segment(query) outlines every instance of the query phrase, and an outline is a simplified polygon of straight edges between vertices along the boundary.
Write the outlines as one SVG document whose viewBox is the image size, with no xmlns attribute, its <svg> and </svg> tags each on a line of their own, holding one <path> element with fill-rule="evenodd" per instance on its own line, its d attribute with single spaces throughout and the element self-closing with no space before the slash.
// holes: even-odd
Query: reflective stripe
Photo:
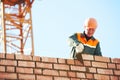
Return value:
<svg viewBox="0 0 120 80">
<path fill-rule="evenodd" d="M 96 46 L 93 46 L 86 44 L 83 45 L 93 48 L 96 48 Z"/>
</svg>

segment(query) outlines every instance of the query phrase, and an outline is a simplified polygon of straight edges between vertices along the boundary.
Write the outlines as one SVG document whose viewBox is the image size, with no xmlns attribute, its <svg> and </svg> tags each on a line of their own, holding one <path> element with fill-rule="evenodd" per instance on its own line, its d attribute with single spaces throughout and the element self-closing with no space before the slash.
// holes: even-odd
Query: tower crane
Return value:
<svg viewBox="0 0 120 80">
<path fill-rule="evenodd" d="M 29 54 L 33 56 L 34 54 L 34 46 L 33 33 L 32 20 L 32 16 L 31 11 L 32 5 L 34 1 L 35 0 L 1 0 L 0 5 L 0 53 L 14 53 Z"/>
</svg>

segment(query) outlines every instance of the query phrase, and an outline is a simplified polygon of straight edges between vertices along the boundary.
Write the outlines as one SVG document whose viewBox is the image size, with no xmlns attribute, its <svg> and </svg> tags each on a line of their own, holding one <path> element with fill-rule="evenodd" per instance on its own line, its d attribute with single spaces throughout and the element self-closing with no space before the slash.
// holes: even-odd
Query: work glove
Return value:
<svg viewBox="0 0 120 80">
<path fill-rule="evenodd" d="M 75 50 L 76 48 L 76 53 L 82 53 L 84 49 L 84 45 L 81 43 L 80 43 L 76 46 Z"/>
</svg>

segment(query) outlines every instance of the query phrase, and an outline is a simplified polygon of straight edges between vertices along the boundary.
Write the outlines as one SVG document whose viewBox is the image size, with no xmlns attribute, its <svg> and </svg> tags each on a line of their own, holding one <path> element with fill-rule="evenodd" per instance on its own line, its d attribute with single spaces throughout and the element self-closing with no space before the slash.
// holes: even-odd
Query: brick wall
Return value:
<svg viewBox="0 0 120 80">
<path fill-rule="evenodd" d="M 78 60 L 68 59 L 56 58 L 46 57 L 32 56 L 16 54 L 0 54 L 0 80 L 5 80 L 3 79 L 10 80 L 120 80 L 120 59 L 118 58 L 98 57 L 100 56 L 84 55 L 86 54 L 82 55 L 82 58 L 84 59 Z"/>
</svg>

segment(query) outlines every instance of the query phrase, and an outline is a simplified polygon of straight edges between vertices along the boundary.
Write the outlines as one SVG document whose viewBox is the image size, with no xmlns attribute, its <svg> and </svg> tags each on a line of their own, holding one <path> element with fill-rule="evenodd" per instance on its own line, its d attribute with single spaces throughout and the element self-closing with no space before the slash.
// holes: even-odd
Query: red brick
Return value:
<svg viewBox="0 0 120 80">
<path fill-rule="evenodd" d="M 37 80 L 53 80 L 52 76 L 49 76 L 37 75 Z"/>
<path fill-rule="evenodd" d="M 40 57 L 42 58 L 42 62 L 46 62 L 53 63 L 57 63 L 57 58 L 44 57 Z"/>
<path fill-rule="evenodd" d="M 22 80 L 24 79 L 25 80 L 35 80 L 35 75 L 27 74 L 18 74 L 18 78 Z"/>
<path fill-rule="evenodd" d="M 74 60 L 75 64 L 73 65 L 83 65 L 83 62 L 82 62 L 78 60 Z"/>
<path fill-rule="evenodd" d="M 116 76 L 110 76 L 110 80 L 118 80 L 120 79 Z"/>
<path fill-rule="evenodd" d="M 118 58 L 113 58 L 115 59 L 111 59 L 112 63 L 120 63 L 120 59 Z"/>
<path fill-rule="evenodd" d="M 58 76 L 59 74 L 57 70 L 49 70 L 45 69 L 44 71 L 43 69 L 43 75 L 49 75 L 54 76 Z"/>
<path fill-rule="evenodd" d="M 42 74 L 42 69 L 34 69 L 34 74 Z"/>
<path fill-rule="evenodd" d="M 26 61 L 18 61 L 18 66 L 27 67 L 35 67 L 35 63 L 34 62 Z"/>
<path fill-rule="evenodd" d="M 58 58 L 58 63 L 61 63 L 66 64 L 66 59 L 64 59 Z"/>
<path fill-rule="evenodd" d="M 67 76 L 67 72 L 65 71 L 59 71 L 60 76 Z"/>
<path fill-rule="evenodd" d="M 4 53 L 0 53 L 0 58 L 5 58 L 5 54 Z"/>
<path fill-rule="evenodd" d="M 60 64 L 54 64 L 54 69 L 65 70 L 69 70 L 69 66 L 68 65 Z"/>
<path fill-rule="evenodd" d="M 21 60 L 32 60 L 32 56 L 28 55 L 16 54 L 16 59 Z"/>
<path fill-rule="evenodd" d="M 94 59 L 93 55 L 86 54 L 82 54 L 83 61 L 84 60 L 94 60 Z"/>
<path fill-rule="evenodd" d="M 15 59 L 15 56 L 14 58 L 15 54 L 6 54 L 6 58 L 9 59 Z"/>
<path fill-rule="evenodd" d="M 108 63 L 108 68 L 115 69 L 116 69 L 116 67 L 114 63 Z"/>
<path fill-rule="evenodd" d="M 17 74 L 15 73 L 0 73 L 0 79 L 17 79 Z"/>
<path fill-rule="evenodd" d="M 117 69 L 120 69 L 120 64 L 117 64 Z"/>
<path fill-rule="evenodd" d="M 36 67 L 41 68 L 45 68 L 52 69 L 52 64 L 48 63 L 44 63 L 36 62 Z"/>
<path fill-rule="evenodd" d="M 68 71 L 68 77 L 76 77 L 76 73 L 74 72 L 72 72 Z"/>
<path fill-rule="evenodd" d="M 82 61 L 84 62 L 84 66 L 92 66 L 91 61 Z"/>
<path fill-rule="evenodd" d="M 16 70 L 17 73 L 26 73 L 33 74 L 33 69 L 31 68 L 23 68 L 17 67 Z"/>
<path fill-rule="evenodd" d="M 51 58 L 46 57 L 42 58 L 38 56 L 34 56 L 30 57 L 26 55 L 20 56 L 20 58 L 17 54 L 17 56 L 14 54 L 3 54 L 1 55 L 0 56 L 0 80 L 5 80 L 3 79 L 12 80 L 36 80 L 34 79 L 39 80 L 89 80 L 87 79 L 93 80 L 91 79 L 98 80 L 119 80 L 120 78 L 120 66 L 119 59 L 112 59 L 104 57 L 89 55 L 83 54 L 84 60 L 83 58 L 83 63 L 78 60 L 70 59 Z"/>
<path fill-rule="evenodd" d="M 69 80 L 80 80 L 82 79 L 76 78 L 72 78 Z"/>
<path fill-rule="evenodd" d="M 95 61 L 108 62 L 110 62 L 110 58 L 106 57 L 99 56 L 95 56 Z"/>
<path fill-rule="evenodd" d="M 89 71 L 88 72 L 92 73 L 96 73 L 97 72 L 96 68 L 92 67 L 88 68 Z"/>
<path fill-rule="evenodd" d="M 113 71 L 109 69 L 97 69 L 97 72 L 100 74 L 106 74 L 113 75 Z"/>
<path fill-rule="evenodd" d="M 70 80 L 70 78 L 64 77 L 54 77 L 54 80 Z"/>
<path fill-rule="evenodd" d="M 33 56 L 33 61 L 40 61 L 40 57 L 38 56 Z"/>
<path fill-rule="evenodd" d="M 101 80 L 110 80 L 109 75 L 106 75 L 94 74 L 94 79 Z"/>
<path fill-rule="evenodd" d="M 92 62 L 92 66 L 94 67 L 107 68 L 107 63 L 97 62 Z"/>
<path fill-rule="evenodd" d="M 81 73 L 77 72 L 77 74 L 76 72 L 77 78 L 85 78 L 85 73 Z"/>
<path fill-rule="evenodd" d="M 5 66 L 0 66 L 0 72 L 5 72 Z"/>
<path fill-rule="evenodd" d="M 86 78 L 90 79 L 94 79 L 94 78 L 93 74 L 89 73 L 86 73 Z"/>
<path fill-rule="evenodd" d="M 6 71 L 9 72 L 15 72 L 15 67 L 7 66 L 7 67 Z"/>
<path fill-rule="evenodd" d="M 114 70 L 114 75 L 119 75 L 120 77 L 120 70 Z"/>
<path fill-rule="evenodd" d="M 17 61 L 13 60 L 0 60 L 0 65 L 8 65 L 13 66 L 17 66 Z"/>
<path fill-rule="evenodd" d="M 77 66 L 71 66 L 71 70 L 74 71 L 86 71 L 86 68 L 85 67 Z"/>
<path fill-rule="evenodd" d="M 72 59 L 67 59 L 67 64 L 75 65 L 74 64 L 74 60 Z"/>
</svg>

